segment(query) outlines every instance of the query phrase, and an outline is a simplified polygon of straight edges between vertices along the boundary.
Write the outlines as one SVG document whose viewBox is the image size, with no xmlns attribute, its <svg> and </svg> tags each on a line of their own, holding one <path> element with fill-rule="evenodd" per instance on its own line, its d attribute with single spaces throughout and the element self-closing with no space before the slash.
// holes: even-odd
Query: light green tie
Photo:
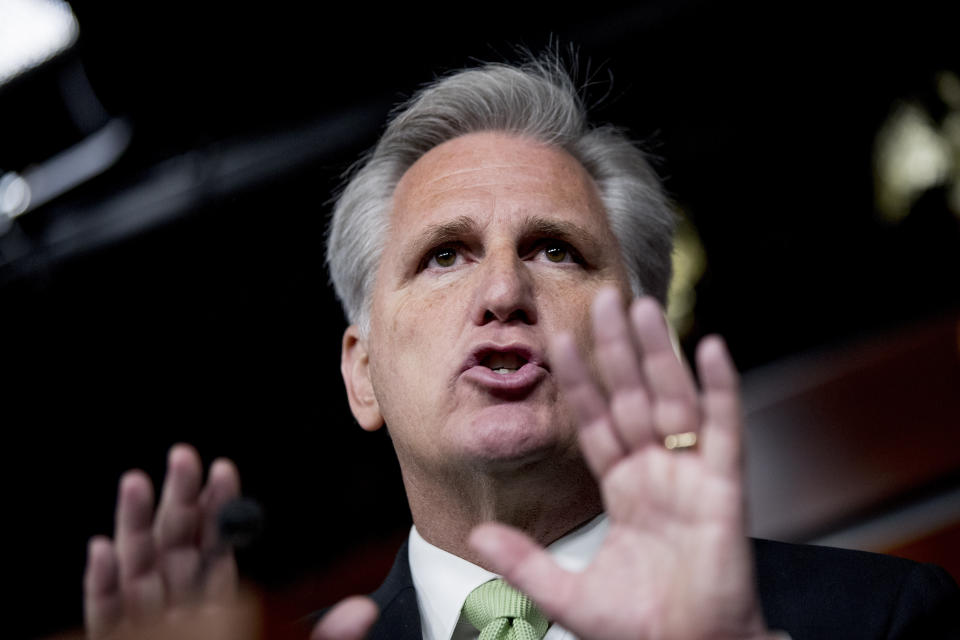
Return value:
<svg viewBox="0 0 960 640">
<path fill-rule="evenodd" d="M 549 623 L 543 614 L 528 597 L 510 586 L 500 578 L 481 584 L 469 594 L 463 606 L 463 616 L 480 631 L 479 640 L 540 640 L 547 630 Z"/>
</svg>

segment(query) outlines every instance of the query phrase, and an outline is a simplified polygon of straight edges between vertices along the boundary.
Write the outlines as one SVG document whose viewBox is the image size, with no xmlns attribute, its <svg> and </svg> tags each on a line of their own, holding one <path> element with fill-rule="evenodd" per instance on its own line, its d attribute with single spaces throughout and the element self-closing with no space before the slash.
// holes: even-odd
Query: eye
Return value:
<svg viewBox="0 0 960 640">
<path fill-rule="evenodd" d="M 557 262 L 557 263 L 566 261 L 569 255 L 566 247 L 555 244 L 545 246 L 544 253 L 548 260 L 552 262 Z"/>
<path fill-rule="evenodd" d="M 541 244 L 538 255 L 543 255 L 547 261 L 554 263 L 580 263 L 582 262 L 579 256 L 573 248 L 565 242 L 557 241 L 548 241 Z"/>
<path fill-rule="evenodd" d="M 432 252 L 426 266 L 430 267 L 434 266 L 442 268 L 452 267 L 456 264 L 458 256 L 458 252 L 456 248 L 450 247 L 440 247 Z"/>
</svg>

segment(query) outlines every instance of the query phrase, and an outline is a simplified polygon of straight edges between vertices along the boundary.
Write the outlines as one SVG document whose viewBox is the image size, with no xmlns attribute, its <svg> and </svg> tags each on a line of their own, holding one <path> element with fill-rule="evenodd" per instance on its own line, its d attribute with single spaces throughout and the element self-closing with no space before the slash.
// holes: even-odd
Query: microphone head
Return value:
<svg viewBox="0 0 960 640">
<path fill-rule="evenodd" d="M 221 540 L 237 549 L 242 549 L 251 545 L 261 534 L 264 524 L 264 513 L 262 508 L 256 500 L 246 497 L 239 497 L 228 502 L 221 509 L 218 515 L 218 528 Z"/>
</svg>

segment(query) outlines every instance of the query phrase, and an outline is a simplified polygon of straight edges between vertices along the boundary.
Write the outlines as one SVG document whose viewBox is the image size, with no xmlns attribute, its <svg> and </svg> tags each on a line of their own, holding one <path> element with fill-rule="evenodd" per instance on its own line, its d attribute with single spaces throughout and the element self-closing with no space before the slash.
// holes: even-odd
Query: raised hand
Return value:
<svg viewBox="0 0 960 640">
<path fill-rule="evenodd" d="M 114 539 L 98 536 L 90 539 L 84 582 L 84 614 L 88 636 L 94 639 L 164 622 L 165 618 L 177 615 L 191 605 L 203 602 L 227 602 L 237 591 L 237 570 L 232 550 L 219 540 L 217 518 L 222 506 L 239 495 L 239 476 L 233 462 L 220 458 L 211 465 L 206 485 L 199 455 L 191 446 L 180 444 L 169 451 L 167 472 L 158 508 L 154 515 L 154 491 L 150 479 L 141 471 L 129 471 L 121 478 L 117 502 Z"/>
<path fill-rule="evenodd" d="M 593 306 L 594 368 L 583 360 L 570 336 L 558 336 L 551 348 L 552 369 L 559 377 L 567 402 L 579 418 L 581 451 L 600 484 L 610 523 L 609 534 L 590 566 L 580 574 L 562 570 L 542 548 L 520 531 L 498 524 L 483 524 L 472 531 L 470 543 L 494 570 L 533 598 L 547 615 L 586 640 L 613 639 L 687 640 L 768 637 L 754 583 L 752 555 L 745 533 L 738 378 L 723 341 L 713 336 L 700 343 L 696 359 L 703 390 L 698 391 L 690 372 L 673 351 L 660 307 L 651 299 L 636 299 L 626 315 L 618 293 L 611 288 L 598 294 Z M 696 435 L 697 447 L 668 450 L 663 442 L 670 434 Z"/>
<path fill-rule="evenodd" d="M 129 471 L 121 478 L 117 504 L 114 539 L 98 536 L 90 540 L 84 582 L 84 611 L 87 634 L 90 639 L 154 639 L 253 640 L 260 637 L 259 606 L 254 597 L 238 597 L 237 567 L 232 549 L 219 538 L 218 516 L 225 504 L 239 496 L 239 474 L 231 461 L 219 458 L 211 465 L 205 486 L 201 461 L 195 449 L 182 443 L 171 448 L 159 506 L 154 514 L 154 495 L 151 481 L 142 471 Z M 378 609 L 370 598 L 352 597 L 340 602 L 314 627 L 310 640 L 361 640 L 378 617 Z"/>
</svg>

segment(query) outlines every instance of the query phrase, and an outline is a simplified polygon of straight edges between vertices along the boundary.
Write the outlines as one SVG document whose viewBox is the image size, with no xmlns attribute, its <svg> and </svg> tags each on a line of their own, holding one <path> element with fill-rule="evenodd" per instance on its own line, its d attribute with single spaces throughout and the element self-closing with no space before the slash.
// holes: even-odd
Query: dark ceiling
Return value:
<svg viewBox="0 0 960 640">
<path fill-rule="evenodd" d="M 247 489 L 267 506 L 269 527 L 261 550 L 249 558 L 250 575 L 276 584 L 329 561 L 329 550 L 403 525 L 407 514 L 385 435 L 367 436 L 351 425 L 337 369 L 342 318 L 326 282 L 321 249 L 329 200 L 343 170 L 375 140 L 390 106 L 439 73 L 483 60 L 515 59 L 518 44 L 537 51 L 552 42 L 579 46 L 579 67 L 598 81 L 591 94 L 598 119 L 626 127 L 652 151 L 672 197 L 697 228 L 708 258 L 687 348 L 706 332 L 724 333 L 744 370 L 806 349 L 941 314 L 960 305 L 960 231 L 942 190 L 929 191 L 898 226 L 880 222 L 873 207 L 873 137 L 899 100 L 913 99 L 941 118 L 933 81 L 937 71 L 957 71 L 957 3 L 914 2 L 862 13 L 828 3 L 724 3 L 666 0 L 623 7 L 549 8 L 500 3 L 438 11 L 313 3 L 107 3 L 73 2 L 82 36 L 71 55 L 0 90 L 0 170 L 21 170 L 82 139 L 111 116 L 132 123 L 132 146 L 109 171 L 20 219 L 0 243 L 4 391 L 0 413 L 8 438 L 4 481 L 13 491 L 14 530 L 23 554 L 13 567 L 25 608 L 25 638 L 79 622 L 79 582 L 86 535 L 109 530 L 114 486 L 121 468 L 138 465 L 159 476 L 166 446 L 181 439 L 196 443 L 205 456 L 232 455 L 244 470 Z M 333 534 L 324 527 L 327 513 L 346 513 L 357 527 Z M 82 99 L 77 70 L 82 69 L 105 111 Z M 334 483 L 356 489 L 347 497 L 321 489 Z M 328 552 L 313 551 L 312 542 L 326 535 Z M 83 113 L 70 115 L 64 92 Z"/>
</svg>

